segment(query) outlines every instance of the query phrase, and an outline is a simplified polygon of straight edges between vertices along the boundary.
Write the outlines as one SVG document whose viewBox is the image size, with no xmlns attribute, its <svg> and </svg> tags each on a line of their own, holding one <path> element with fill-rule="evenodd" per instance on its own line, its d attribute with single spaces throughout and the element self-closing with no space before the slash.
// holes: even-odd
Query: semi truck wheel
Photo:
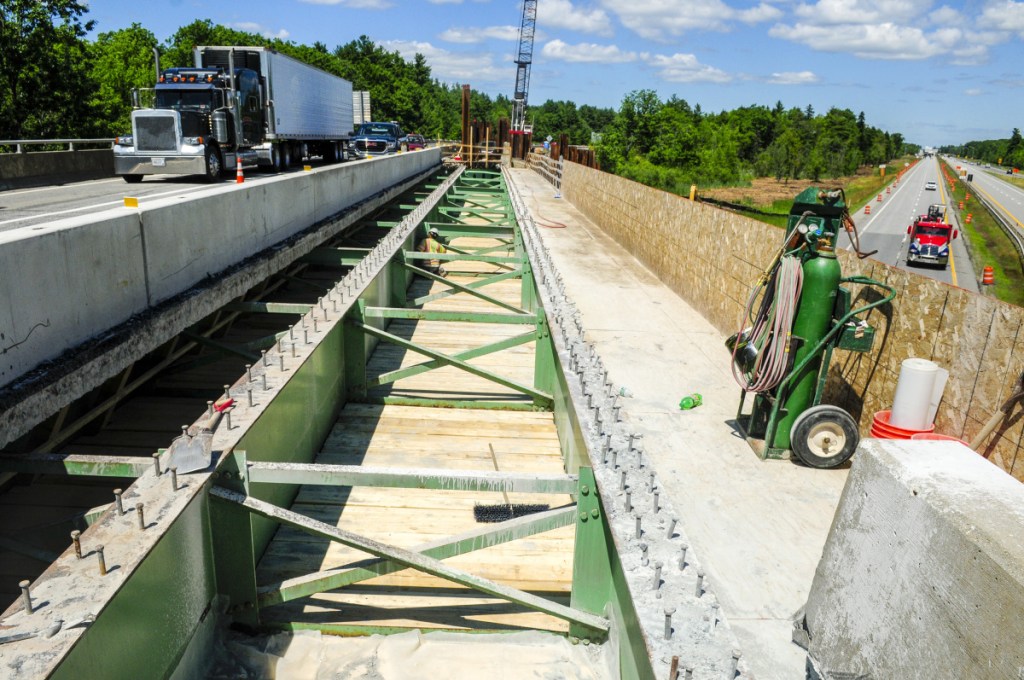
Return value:
<svg viewBox="0 0 1024 680">
<path fill-rule="evenodd" d="M 795 420 L 791 430 L 791 443 L 792 451 L 799 461 L 810 467 L 822 469 L 833 468 L 845 463 L 853 454 L 858 446 L 860 437 L 857 424 L 845 410 L 835 406 L 823 404 L 806 410 Z"/>
<path fill-rule="evenodd" d="M 283 172 L 284 168 L 281 145 L 277 144 L 271 144 L 271 170 L 278 172 Z"/>
<path fill-rule="evenodd" d="M 291 150 L 289 144 L 285 143 L 280 145 L 281 172 L 283 172 L 289 168 L 291 164 Z"/>
<path fill-rule="evenodd" d="M 144 176 L 137 174 L 132 174 L 128 175 L 123 175 L 124 181 L 131 184 L 138 183 L 142 182 Z"/>
<path fill-rule="evenodd" d="M 207 182 L 219 182 L 223 167 L 219 151 L 215 149 L 207 148 L 205 161 L 206 169 L 205 178 Z"/>
</svg>

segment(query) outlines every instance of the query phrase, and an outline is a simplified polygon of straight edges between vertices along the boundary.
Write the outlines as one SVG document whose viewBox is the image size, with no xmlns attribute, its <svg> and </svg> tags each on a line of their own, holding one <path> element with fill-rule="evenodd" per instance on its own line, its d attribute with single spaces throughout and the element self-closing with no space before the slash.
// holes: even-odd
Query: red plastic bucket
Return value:
<svg viewBox="0 0 1024 680">
<path fill-rule="evenodd" d="M 952 436 L 929 432 L 924 433 L 918 433 L 911 436 L 911 440 L 925 440 L 948 441 L 954 441 L 959 442 L 969 447 L 969 444 L 963 440 L 956 437 Z"/>
<path fill-rule="evenodd" d="M 896 427 L 889 424 L 889 419 L 892 411 L 887 410 L 876 412 L 875 414 L 870 432 L 873 437 L 887 439 L 910 439 L 914 434 L 929 433 L 934 430 L 934 424 L 931 424 L 928 428 L 920 430 L 912 430 Z"/>
</svg>

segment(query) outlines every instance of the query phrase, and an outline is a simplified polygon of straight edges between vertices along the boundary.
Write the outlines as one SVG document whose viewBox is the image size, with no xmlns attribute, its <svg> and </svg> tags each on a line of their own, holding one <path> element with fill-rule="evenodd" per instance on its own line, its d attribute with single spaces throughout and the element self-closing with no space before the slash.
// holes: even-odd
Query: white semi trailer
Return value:
<svg viewBox="0 0 1024 680">
<path fill-rule="evenodd" d="M 320 156 L 329 163 L 345 159 L 353 127 L 353 90 L 350 82 L 265 47 L 202 46 L 194 48 L 194 67 L 175 67 L 161 71 L 157 60 L 158 81 L 151 91 L 154 100 L 150 108 L 136 108 L 132 113 L 132 135 L 117 138 L 114 148 L 115 173 L 134 183 L 151 174 L 202 174 L 213 182 L 226 170 L 233 171 L 239 158 L 245 168 L 261 166 L 282 170 L 306 157 Z M 133 98 L 138 103 L 138 91 Z"/>
</svg>

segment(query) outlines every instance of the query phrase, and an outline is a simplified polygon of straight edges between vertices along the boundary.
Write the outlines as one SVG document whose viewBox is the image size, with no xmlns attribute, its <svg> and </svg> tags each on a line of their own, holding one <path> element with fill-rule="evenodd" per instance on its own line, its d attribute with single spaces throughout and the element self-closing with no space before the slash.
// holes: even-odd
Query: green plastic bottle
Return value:
<svg viewBox="0 0 1024 680">
<path fill-rule="evenodd" d="M 679 408 L 682 410 L 688 410 L 696 407 L 702 405 L 702 396 L 698 393 L 693 393 L 693 394 L 683 397 L 679 404 Z"/>
</svg>

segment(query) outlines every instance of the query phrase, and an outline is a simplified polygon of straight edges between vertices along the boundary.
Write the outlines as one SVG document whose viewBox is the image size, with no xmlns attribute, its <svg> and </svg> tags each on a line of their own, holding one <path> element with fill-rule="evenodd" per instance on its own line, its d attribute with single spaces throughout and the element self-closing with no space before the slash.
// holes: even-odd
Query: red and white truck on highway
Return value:
<svg viewBox="0 0 1024 680">
<path fill-rule="evenodd" d="M 958 231 L 951 226 L 946 220 L 946 207 L 941 204 L 934 204 L 929 206 L 927 215 L 919 215 L 907 229 L 910 242 L 907 255 L 907 263 L 928 264 L 944 268 L 948 266 L 949 255 L 952 241 L 958 237 Z"/>
</svg>

